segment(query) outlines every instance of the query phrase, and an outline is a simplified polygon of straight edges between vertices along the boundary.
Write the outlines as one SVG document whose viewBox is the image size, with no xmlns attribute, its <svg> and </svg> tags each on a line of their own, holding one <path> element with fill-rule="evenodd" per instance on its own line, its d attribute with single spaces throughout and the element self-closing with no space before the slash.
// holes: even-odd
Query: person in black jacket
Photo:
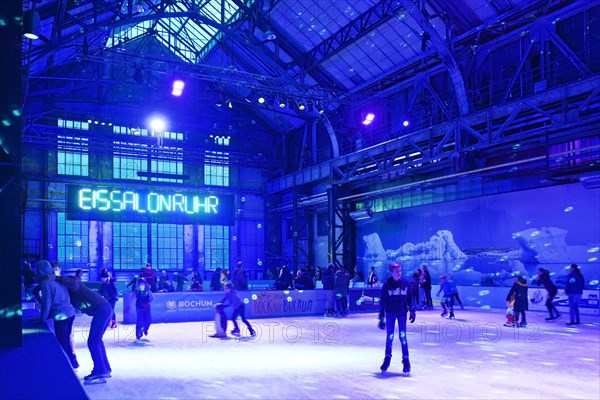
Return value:
<svg viewBox="0 0 600 400">
<path fill-rule="evenodd" d="M 218 291 L 222 290 L 221 281 L 220 282 L 221 272 L 221 268 L 216 268 L 212 276 L 210 285 L 211 291 Z"/>
<path fill-rule="evenodd" d="M 248 282 L 247 277 L 242 261 L 238 261 L 234 269 L 233 276 L 233 282 L 235 290 L 239 291 L 243 291 L 248 290 Z"/>
<path fill-rule="evenodd" d="M 378 325 L 381 330 L 386 329 L 386 338 L 385 357 L 383 363 L 380 368 L 382 372 L 386 371 L 390 364 L 392 356 L 392 346 L 396 321 L 398 322 L 399 334 L 402 350 L 402 354 L 403 372 L 407 374 L 411 371 L 406 333 L 407 313 L 411 313 L 409 319 L 410 323 L 414 323 L 416 316 L 409 280 L 402 278 L 402 269 L 399 263 L 393 261 L 389 267 L 392 276 L 386 280 L 382 288 L 380 304 L 379 321 Z"/>
<path fill-rule="evenodd" d="M 108 271 L 103 270 L 100 277 L 101 281 L 101 285 L 98 292 L 101 296 L 105 298 L 110 305 L 112 309 L 112 317 L 111 321 L 110 328 L 113 329 L 117 327 L 115 308 L 116 303 L 119 297 L 118 290 L 113 279 Z"/>
<path fill-rule="evenodd" d="M 528 309 L 528 285 L 526 280 L 522 275 L 518 275 L 506 298 L 507 302 L 511 300 L 511 296 L 515 295 L 514 300 L 514 313 L 515 321 L 513 327 L 527 327 L 526 317 L 526 313 L 525 313 Z M 519 319 L 521 316 L 521 321 L 519 324 Z"/>
<path fill-rule="evenodd" d="M 313 279 L 312 278 L 309 273 L 309 272 L 304 269 L 299 269 L 301 270 L 298 270 L 297 278 L 295 286 L 296 289 L 301 290 L 311 290 L 315 288 Z"/>
<path fill-rule="evenodd" d="M 433 304 L 431 292 L 432 290 L 432 282 L 430 274 L 427 265 L 423 264 L 421 267 L 422 273 L 421 282 L 421 286 L 423 289 L 425 297 L 425 303 L 424 309 L 433 309 Z"/>
<path fill-rule="evenodd" d="M 322 281 L 323 289 L 325 292 L 326 301 L 325 304 L 325 317 L 330 317 L 335 315 L 334 300 L 334 296 L 333 292 L 334 286 L 334 276 L 335 268 L 333 263 L 329 263 L 325 269 L 322 274 Z"/>
<path fill-rule="evenodd" d="M 569 309 L 570 313 L 570 322 L 566 325 L 573 325 L 580 324 L 580 318 L 578 304 L 581 298 L 585 284 L 584 278 L 576 264 L 571 264 L 571 271 L 567 277 L 567 282 L 565 288 L 565 292 L 568 296 Z"/>
<path fill-rule="evenodd" d="M 551 281 L 549 271 L 542 268 L 537 268 L 537 277 L 536 281 L 537 285 L 543 285 L 547 291 L 547 298 L 545 304 L 550 314 L 550 317 L 544 319 L 548 321 L 556 319 L 556 318 L 561 317 L 556 307 L 554 306 L 553 301 L 557 293 L 557 288 L 553 282 Z"/>
</svg>

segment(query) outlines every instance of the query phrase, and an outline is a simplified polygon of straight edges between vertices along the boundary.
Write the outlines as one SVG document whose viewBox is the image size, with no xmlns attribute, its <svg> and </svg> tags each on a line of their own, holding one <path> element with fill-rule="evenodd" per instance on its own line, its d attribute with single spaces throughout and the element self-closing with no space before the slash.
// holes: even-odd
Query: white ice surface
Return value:
<svg viewBox="0 0 600 400">
<path fill-rule="evenodd" d="M 117 329 L 108 329 L 104 339 L 113 372 L 107 384 L 85 385 L 85 389 L 92 400 L 101 399 L 386 399 L 600 399 L 600 334 L 598 317 L 584 317 L 584 324 L 573 328 L 565 326 L 565 316 L 553 322 L 544 321 L 545 314 L 528 313 L 529 327 L 518 329 L 503 327 L 504 317 L 501 310 L 457 310 L 457 320 L 441 319 L 438 310 L 418 312 L 416 324 L 409 325 L 408 338 L 412 371 L 409 377 L 402 375 L 401 352 L 399 340 L 394 340 L 394 355 L 390 369 L 384 375 L 378 370 L 384 354 L 385 333 L 376 328 L 376 314 L 354 314 L 342 319 L 315 317 L 264 319 L 251 320 L 259 335 L 251 339 L 244 327 L 241 338 L 224 340 L 207 337 L 214 332 L 212 322 L 153 324 L 147 337 L 135 341 L 134 326 L 120 324 Z M 92 363 L 85 341 L 89 317 L 80 316 L 75 321 L 75 347 L 81 366 L 77 374 L 82 378 L 91 371 Z"/>
</svg>

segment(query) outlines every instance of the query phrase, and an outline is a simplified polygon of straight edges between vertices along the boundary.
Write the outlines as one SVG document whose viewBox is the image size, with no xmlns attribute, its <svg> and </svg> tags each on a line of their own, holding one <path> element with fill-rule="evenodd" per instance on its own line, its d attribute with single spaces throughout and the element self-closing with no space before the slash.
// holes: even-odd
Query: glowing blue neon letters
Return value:
<svg viewBox="0 0 600 400">
<path fill-rule="evenodd" d="M 192 215 L 197 214 L 218 214 L 219 198 L 213 195 L 203 196 L 180 194 L 181 193 L 170 194 L 151 192 L 141 194 L 135 191 L 129 190 L 124 191 L 116 190 L 81 188 L 78 192 L 77 203 L 79 208 L 83 210 L 91 210 L 121 212 L 120 211 L 156 214 L 161 213 L 183 213 Z"/>
</svg>

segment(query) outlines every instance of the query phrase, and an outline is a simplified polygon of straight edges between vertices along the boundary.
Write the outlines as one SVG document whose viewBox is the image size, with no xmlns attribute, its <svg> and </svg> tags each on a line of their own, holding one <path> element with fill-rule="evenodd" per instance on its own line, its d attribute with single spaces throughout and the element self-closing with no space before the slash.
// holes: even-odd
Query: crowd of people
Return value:
<svg viewBox="0 0 600 400">
<path fill-rule="evenodd" d="M 40 322 L 45 324 L 47 319 L 52 319 L 57 340 L 75 369 L 79 367 L 72 340 L 73 322 L 77 311 L 92 316 L 87 342 L 94 368 L 84 379 L 84 383 L 105 383 L 112 373 L 102 338 L 107 328 L 117 328 L 115 306 L 119 298 L 119 292 L 111 273 L 104 268 L 100 272 L 100 286 L 97 291 L 91 290 L 82 281 L 83 270 L 77 270 L 73 276 L 62 276 L 60 264 L 43 260 L 38 262 L 36 270 L 27 262 L 22 269 L 23 300 L 36 299 L 40 305 Z M 387 332 L 384 359 L 380 370 L 385 371 L 389 368 L 392 357 L 392 347 L 396 325 L 401 343 L 403 372 L 410 373 L 410 365 L 406 332 L 407 321 L 414 322 L 417 310 L 433 310 L 431 276 L 425 263 L 406 278 L 399 263 L 391 262 L 389 266 L 390 277 L 381 282 L 372 266 L 366 278 L 358 273 L 355 267 L 353 279 L 347 269 L 330 263 L 323 269 L 299 268 L 294 279 L 289 267 L 284 264 L 278 271 L 273 284 L 274 290 L 315 290 L 317 280 L 321 280 L 325 296 L 325 317 L 342 317 L 348 314 L 348 288 L 364 281 L 364 287 L 381 288 L 378 319 L 378 327 Z M 188 276 L 174 272 L 172 278 L 166 270 L 156 274 L 148 262 L 125 287 L 130 287 L 136 298 L 136 340 L 147 336 L 152 322 L 151 304 L 154 299 L 153 293 L 183 291 L 188 281 Z M 238 261 L 232 271 L 216 269 L 210 282 L 210 291 L 225 291 L 224 297 L 217 305 L 217 315 L 224 316 L 224 307 L 232 307 L 233 335 L 239 335 L 238 317 L 245 323 L 251 335 L 256 334 L 245 316 L 245 305 L 237 293 L 248 289 L 248 279 L 242 263 Z M 527 327 L 526 312 L 529 306 L 528 292 L 529 282 L 519 273 L 507 295 L 506 327 Z M 565 288 L 568 299 L 570 320 L 567 325 L 581 324 L 578 305 L 586 284 L 577 264 L 572 264 Z M 452 276 L 440 275 L 438 295 L 442 309 L 441 317 L 455 318 L 455 302 L 464 308 Z M 548 322 L 561 316 L 553 302 L 558 291 L 548 270 L 539 267 L 532 282 L 546 289 L 547 293 L 545 304 L 549 313 Z M 202 278 L 198 272 L 193 272 L 189 291 L 202 291 Z"/>
</svg>

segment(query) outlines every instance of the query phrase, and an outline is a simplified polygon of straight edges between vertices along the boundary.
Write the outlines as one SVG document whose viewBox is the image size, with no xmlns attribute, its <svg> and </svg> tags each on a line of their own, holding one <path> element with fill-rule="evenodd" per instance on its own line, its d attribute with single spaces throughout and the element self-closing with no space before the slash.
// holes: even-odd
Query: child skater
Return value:
<svg viewBox="0 0 600 400">
<path fill-rule="evenodd" d="M 233 283 L 228 281 L 224 286 L 225 295 L 221 301 L 219 302 L 223 304 L 223 307 L 231 306 L 233 308 L 232 321 L 234 325 L 234 329 L 230 332 L 234 335 L 239 335 L 240 331 L 237 322 L 237 318 L 239 315 L 248 328 L 250 335 L 254 337 L 255 332 L 250 323 L 246 320 L 245 315 L 245 306 L 243 302 L 237 294 L 234 288 Z"/>
<path fill-rule="evenodd" d="M 137 281 L 136 306 L 136 311 L 137 315 L 136 324 L 136 337 L 139 341 L 143 334 L 147 336 L 148 334 L 148 330 L 152 322 L 151 313 L 151 303 L 154 299 L 153 295 L 145 279 L 142 278 Z"/>
<path fill-rule="evenodd" d="M 441 282 L 439 290 L 437 294 L 438 297 L 442 291 L 444 295 L 441 300 L 441 304 L 443 308 L 443 312 L 441 314 L 442 317 L 445 317 L 450 312 L 449 319 L 455 319 L 452 301 L 452 296 L 454 291 L 452 285 L 447 281 L 446 276 L 442 275 L 440 277 Z"/>
<path fill-rule="evenodd" d="M 514 314 L 514 305 L 515 297 L 513 294 L 507 302 L 507 309 L 505 313 L 505 315 L 507 320 L 504 326 L 509 327 L 513 327 L 515 319 Z"/>
</svg>

